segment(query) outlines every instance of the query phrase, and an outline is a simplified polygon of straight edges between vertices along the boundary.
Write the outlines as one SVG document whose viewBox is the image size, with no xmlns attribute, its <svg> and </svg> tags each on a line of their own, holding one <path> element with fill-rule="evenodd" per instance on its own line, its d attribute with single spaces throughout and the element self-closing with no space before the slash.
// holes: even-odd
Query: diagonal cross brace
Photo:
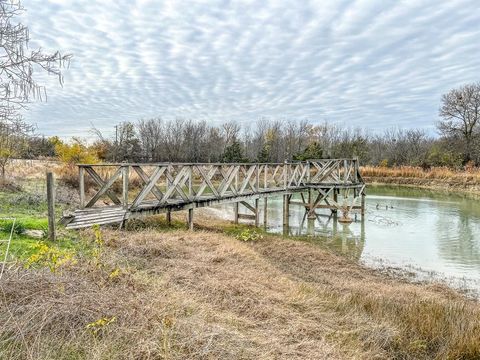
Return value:
<svg viewBox="0 0 480 360">
<path fill-rule="evenodd" d="M 152 191 L 157 198 L 156 192 L 160 191 L 156 188 L 156 184 L 159 179 L 165 171 L 167 167 L 158 167 L 150 177 L 147 182 L 145 186 L 137 196 L 133 202 L 132 204 L 132 208 L 134 208 L 140 205 L 150 191 Z M 161 191 L 160 193 L 160 197 L 159 201 L 162 201 Z M 154 192 L 154 188 L 157 190 L 155 191 Z"/>
<path fill-rule="evenodd" d="M 85 207 L 92 207 L 100 198 L 102 196 L 106 194 L 115 204 L 119 205 L 122 203 L 115 194 L 110 188 L 118 177 L 119 177 L 122 172 L 122 167 L 118 168 L 112 176 L 106 182 L 90 167 L 85 167 L 85 169 L 91 176 L 96 183 L 101 186 L 99 190 L 90 200 Z"/>
</svg>

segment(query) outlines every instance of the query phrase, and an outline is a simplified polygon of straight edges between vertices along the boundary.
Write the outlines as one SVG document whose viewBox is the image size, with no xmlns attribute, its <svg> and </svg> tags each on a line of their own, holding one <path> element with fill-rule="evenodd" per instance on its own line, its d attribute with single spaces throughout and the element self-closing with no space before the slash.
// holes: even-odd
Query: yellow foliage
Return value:
<svg viewBox="0 0 480 360">
<path fill-rule="evenodd" d="M 74 141 L 70 144 L 65 143 L 58 139 L 55 139 L 55 150 L 58 157 L 63 163 L 67 164 L 86 163 L 93 164 L 99 162 L 95 149 L 88 146 L 85 143 L 78 139 L 74 139 Z"/>
<path fill-rule="evenodd" d="M 114 316 L 110 318 L 104 317 L 99 319 L 86 325 L 86 329 L 87 329 L 91 331 L 93 335 L 98 335 L 99 332 L 102 331 L 109 325 L 116 321 L 116 317 Z"/>
<path fill-rule="evenodd" d="M 120 274 L 120 270 L 119 268 L 115 268 L 109 275 L 109 278 L 112 279 L 117 278 Z"/>
<path fill-rule="evenodd" d="M 26 260 L 25 266 L 27 269 L 35 265 L 43 266 L 47 266 L 51 272 L 55 272 L 62 266 L 66 264 L 76 264 L 75 256 L 74 252 L 69 250 L 64 250 L 54 247 L 49 247 L 46 243 L 38 242 L 33 245 L 33 249 L 37 251 Z"/>
</svg>

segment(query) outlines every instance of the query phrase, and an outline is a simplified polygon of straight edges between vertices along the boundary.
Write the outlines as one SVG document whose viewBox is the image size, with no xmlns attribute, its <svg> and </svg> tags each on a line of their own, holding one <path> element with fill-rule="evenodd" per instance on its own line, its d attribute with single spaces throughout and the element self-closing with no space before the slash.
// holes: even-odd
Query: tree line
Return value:
<svg viewBox="0 0 480 360">
<path fill-rule="evenodd" d="M 305 120 L 297 121 L 261 119 L 250 125 L 230 121 L 216 126 L 206 122 L 179 118 L 168 121 L 159 118 L 143 119 L 136 122 L 123 122 L 115 126 L 114 136 L 106 136 L 98 129 L 92 129 L 95 141 L 87 143 L 77 138 L 66 144 L 56 137 L 46 138 L 27 133 L 31 128 L 17 119 L 14 130 L 6 126 L 0 127 L 0 167 L 4 163 L 2 154 L 28 158 L 66 156 L 73 162 L 92 161 L 115 162 L 277 162 L 323 158 L 358 157 L 362 164 L 385 166 L 401 166 L 405 165 L 425 167 L 442 166 L 460 168 L 465 165 L 480 165 L 480 84 L 471 84 L 451 91 L 443 96 L 437 125 L 438 135 L 433 137 L 421 129 L 388 129 L 381 133 L 373 133 L 361 128 L 348 128 L 327 123 L 317 124 Z"/>
</svg>

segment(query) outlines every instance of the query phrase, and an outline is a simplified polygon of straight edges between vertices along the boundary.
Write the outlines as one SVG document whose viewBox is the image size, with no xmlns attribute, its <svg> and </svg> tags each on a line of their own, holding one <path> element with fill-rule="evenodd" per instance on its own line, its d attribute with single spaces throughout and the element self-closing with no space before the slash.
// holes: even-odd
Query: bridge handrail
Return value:
<svg viewBox="0 0 480 360">
<path fill-rule="evenodd" d="M 279 163 L 176 163 L 172 162 L 148 163 L 82 164 L 78 164 L 79 174 L 80 204 L 81 208 L 89 208 L 94 206 L 101 197 L 108 196 L 113 203 L 131 209 L 139 206 L 151 193 L 160 204 L 166 204 L 170 201 L 177 200 L 188 202 L 199 201 L 208 194 L 217 198 L 234 197 L 267 192 L 302 188 L 308 185 L 335 184 L 342 185 L 363 183 L 359 170 L 358 158 L 344 158 L 342 159 L 317 159 Z M 143 186 L 132 202 L 129 201 L 129 181 L 130 173 L 134 174 L 143 182 Z M 93 197 L 87 202 L 85 177 L 87 173 L 100 188 Z M 105 178 L 95 171 L 93 167 L 112 167 L 116 169 L 114 173 Z M 122 192 L 120 199 L 113 190 L 113 183 L 122 178 Z M 147 167 L 156 169 L 149 174 L 142 169 Z"/>
</svg>

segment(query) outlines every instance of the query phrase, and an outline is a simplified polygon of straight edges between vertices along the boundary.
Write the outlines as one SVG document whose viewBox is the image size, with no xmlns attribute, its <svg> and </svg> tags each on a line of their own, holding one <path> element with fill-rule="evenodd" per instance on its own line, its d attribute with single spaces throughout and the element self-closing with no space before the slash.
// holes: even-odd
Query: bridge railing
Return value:
<svg viewBox="0 0 480 360">
<path fill-rule="evenodd" d="M 270 163 L 150 163 L 144 164 L 130 163 L 108 164 L 79 164 L 80 208 L 91 208 L 98 204 L 100 199 L 109 198 L 107 205 L 113 204 L 133 209 L 147 203 L 159 206 L 182 202 L 194 202 L 212 198 L 223 199 L 272 192 L 286 191 L 315 185 L 354 184 L 361 182 L 357 159 L 319 159 L 300 162 Z M 88 200 L 86 195 L 91 193 L 89 186 L 97 190 Z"/>
</svg>

